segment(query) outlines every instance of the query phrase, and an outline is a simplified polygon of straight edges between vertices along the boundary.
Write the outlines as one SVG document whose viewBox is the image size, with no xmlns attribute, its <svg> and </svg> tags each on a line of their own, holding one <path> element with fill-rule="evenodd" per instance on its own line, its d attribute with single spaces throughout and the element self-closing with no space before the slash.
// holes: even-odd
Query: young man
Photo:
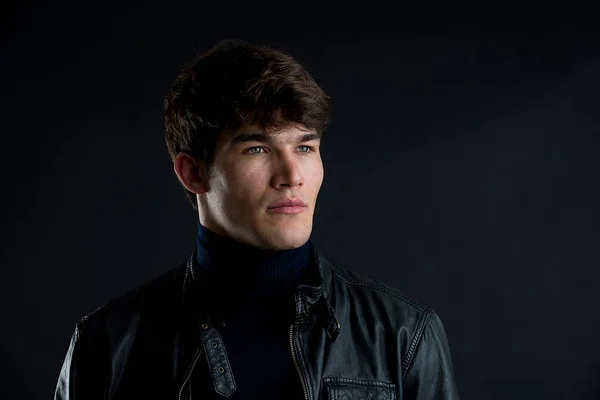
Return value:
<svg viewBox="0 0 600 400">
<path fill-rule="evenodd" d="M 293 57 L 271 48 L 224 40 L 186 66 L 175 81 L 165 100 L 166 142 L 176 175 L 198 216 L 197 244 L 187 261 L 124 296 L 102 306 L 77 322 L 56 388 L 55 399 L 85 400 L 101 399 L 379 399 L 458 400 L 447 336 L 437 313 L 391 287 L 325 257 L 310 242 L 315 206 L 324 175 L 321 153 L 321 137 L 329 121 L 330 99 Z"/>
</svg>

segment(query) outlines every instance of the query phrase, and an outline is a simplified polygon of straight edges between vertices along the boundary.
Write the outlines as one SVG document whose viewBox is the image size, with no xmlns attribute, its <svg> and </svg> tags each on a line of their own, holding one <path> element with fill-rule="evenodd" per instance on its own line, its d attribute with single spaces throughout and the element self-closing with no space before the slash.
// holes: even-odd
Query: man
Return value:
<svg viewBox="0 0 600 400">
<path fill-rule="evenodd" d="M 166 141 L 176 175 L 198 216 L 197 244 L 187 261 L 124 296 L 101 307 L 77 322 L 56 388 L 55 399 L 270 399 L 458 399 L 446 335 L 438 314 L 395 289 L 322 255 L 310 240 L 315 206 L 324 175 L 321 153 L 321 137 L 329 121 L 330 99 L 293 57 L 271 48 L 226 40 L 191 61 L 178 76 L 165 100 Z"/>
</svg>

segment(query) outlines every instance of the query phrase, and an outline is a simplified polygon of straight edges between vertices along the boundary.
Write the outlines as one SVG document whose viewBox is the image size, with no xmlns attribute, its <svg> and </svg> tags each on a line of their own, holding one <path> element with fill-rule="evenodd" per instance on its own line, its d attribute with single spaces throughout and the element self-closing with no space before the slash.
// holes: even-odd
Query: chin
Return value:
<svg viewBox="0 0 600 400">
<path fill-rule="evenodd" d="M 277 237 L 271 237 L 271 240 L 269 240 L 271 248 L 279 250 L 287 250 L 294 249 L 300 247 L 305 244 L 308 240 L 310 236 L 310 231 L 306 232 L 302 231 L 292 233 L 288 232 L 282 234 Z"/>
</svg>

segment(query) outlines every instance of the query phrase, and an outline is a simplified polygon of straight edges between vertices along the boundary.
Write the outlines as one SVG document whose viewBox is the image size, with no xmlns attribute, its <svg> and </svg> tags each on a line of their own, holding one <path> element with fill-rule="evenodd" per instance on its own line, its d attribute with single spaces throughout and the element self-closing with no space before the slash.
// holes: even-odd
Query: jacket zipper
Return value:
<svg viewBox="0 0 600 400">
<path fill-rule="evenodd" d="M 181 387 L 179 393 L 178 399 L 181 400 L 183 391 L 185 386 L 189 380 L 191 376 L 191 374 L 199 358 L 202 353 L 202 349 L 200 346 L 197 351 L 191 364 L 185 376 L 185 378 Z"/>
<path fill-rule="evenodd" d="M 300 378 L 301 384 L 303 389 L 304 399 L 308 400 L 308 392 L 305 385 L 305 382 L 301 373 L 299 365 L 296 358 L 296 353 L 294 349 L 293 340 L 293 329 L 294 325 L 292 324 L 290 328 L 290 345 L 292 357 L 293 360 L 297 371 Z"/>
</svg>

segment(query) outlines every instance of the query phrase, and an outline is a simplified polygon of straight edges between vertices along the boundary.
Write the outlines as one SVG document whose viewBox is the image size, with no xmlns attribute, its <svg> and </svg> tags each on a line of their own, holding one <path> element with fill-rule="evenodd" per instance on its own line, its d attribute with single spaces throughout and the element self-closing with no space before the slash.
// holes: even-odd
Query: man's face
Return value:
<svg viewBox="0 0 600 400">
<path fill-rule="evenodd" d="M 290 126 L 274 134 L 264 134 L 263 130 L 256 126 L 244 124 L 235 132 L 220 135 L 217 139 L 215 157 L 206 193 L 198 193 L 200 223 L 218 234 L 228 236 L 240 242 L 260 248 L 281 250 L 297 248 L 306 243 L 311 233 L 317 197 L 324 178 L 324 172 L 320 151 L 320 139 L 303 137 L 316 133 Z M 269 208 L 272 203 L 285 198 L 298 198 L 306 204 L 299 213 L 281 213 Z"/>
</svg>

